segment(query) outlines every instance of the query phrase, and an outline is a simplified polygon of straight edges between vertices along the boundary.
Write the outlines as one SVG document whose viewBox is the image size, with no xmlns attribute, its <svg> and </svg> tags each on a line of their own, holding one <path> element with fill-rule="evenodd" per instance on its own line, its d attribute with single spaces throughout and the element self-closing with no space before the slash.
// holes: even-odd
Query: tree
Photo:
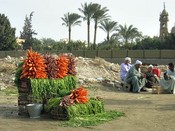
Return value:
<svg viewBox="0 0 175 131">
<path fill-rule="evenodd" d="M 65 16 L 60 18 L 63 20 L 62 26 L 63 25 L 64 25 L 68 27 L 69 39 L 69 44 L 71 40 L 71 30 L 72 26 L 79 25 L 81 25 L 79 24 L 83 21 L 79 20 L 81 17 L 81 16 L 75 13 L 71 13 L 67 12 L 69 13 L 63 15 Z"/>
<path fill-rule="evenodd" d="M 32 49 L 35 50 L 40 51 L 45 49 L 43 45 L 42 43 L 41 45 L 41 41 L 37 39 L 33 39 L 32 42 L 33 43 L 35 44 L 32 44 Z M 46 47 L 46 49 L 47 49 L 47 48 Z"/>
<path fill-rule="evenodd" d="M 33 44 L 34 40 L 33 35 L 37 35 L 37 32 L 36 34 L 35 30 L 32 29 L 32 17 L 34 12 L 31 12 L 29 16 L 29 17 L 26 15 L 24 23 L 23 30 L 24 31 L 20 32 L 20 37 L 21 39 L 25 39 L 25 41 L 23 45 L 23 49 L 28 49 L 33 46 Z"/>
<path fill-rule="evenodd" d="M 101 22 L 99 28 L 106 32 L 107 34 L 107 39 L 108 45 L 110 45 L 111 46 L 110 41 L 110 33 L 112 33 L 112 32 L 117 30 L 118 26 L 117 27 L 117 22 L 109 20 L 103 20 L 105 21 Z M 113 47 L 110 47 L 110 49 L 111 48 Z"/>
<path fill-rule="evenodd" d="M 129 41 L 133 41 L 133 39 L 135 39 L 137 37 L 141 37 L 141 35 L 142 37 L 141 32 L 139 32 L 137 28 L 133 27 L 133 25 L 131 25 L 128 27 L 127 27 L 126 23 L 124 26 L 120 25 L 119 26 L 118 32 L 120 37 L 126 45 Z"/>
<path fill-rule="evenodd" d="M 155 37 L 151 38 L 148 36 L 146 37 L 140 41 L 136 43 L 138 44 L 134 45 L 132 49 L 136 50 L 139 49 L 143 49 L 141 50 L 145 49 L 147 50 L 156 49 L 161 49 L 162 45 L 161 39 L 158 38 L 160 37 Z"/>
<path fill-rule="evenodd" d="M 58 42 L 51 38 L 43 38 L 41 39 L 40 39 L 42 44 L 45 45 L 49 46 L 50 45 L 56 44 Z"/>
<path fill-rule="evenodd" d="M 162 49 L 175 49 L 175 34 L 171 33 L 167 36 L 166 35 L 164 42 L 163 40 L 163 45 Z"/>
<path fill-rule="evenodd" d="M 102 9 L 101 5 L 98 5 L 98 9 L 97 10 L 94 14 L 92 18 L 93 19 L 95 24 L 94 25 L 94 38 L 93 45 L 94 45 L 93 47 L 95 50 L 96 46 L 96 40 L 97 32 L 98 24 L 103 21 L 109 18 L 109 17 L 107 13 L 109 10 L 108 11 L 107 7 L 103 7 Z"/>
<path fill-rule="evenodd" d="M 83 12 L 84 17 L 83 15 L 83 20 L 86 20 L 87 22 L 87 39 L 88 47 L 90 47 L 90 21 L 92 18 L 95 12 L 97 11 L 99 4 L 93 3 L 92 2 L 88 4 L 86 3 L 83 4 L 85 5 L 81 4 L 81 7 L 83 8 L 78 8 L 78 9 L 82 14 Z"/>
<path fill-rule="evenodd" d="M 11 27 L 10 21 L 9 20 L 4 14 L 0 14 L 0 50 L 11 50 L 15 49 L 16 41 L 15 35 L 15 31 L 16 29 Z"/>
<path fill-rule="evenodd" d="M 42 50 L 52 50 L 53 46 L 57 44 L 58 44 L 58 42 L 51 38 L 44 38 L 40 39 L 41 44 L 40 47 L 44 49 Z M 39 45 L 38 44 L 38 46 L 39 46 Z"/>
</svg>

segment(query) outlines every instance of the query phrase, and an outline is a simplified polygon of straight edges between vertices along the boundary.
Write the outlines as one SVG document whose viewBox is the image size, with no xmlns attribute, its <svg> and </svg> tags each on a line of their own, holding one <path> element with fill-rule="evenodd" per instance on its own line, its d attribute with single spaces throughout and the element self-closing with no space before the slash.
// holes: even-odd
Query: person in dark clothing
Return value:
<svg viewBox="0 0 175 131">
<path fill-rule="evenodd" d="M 152 88 L 152 86 L 159 83 L 159 79 L 156 74 L 155 75 L 152 71 L 153 69 L 153 65 L 149 65 L 148 67 L 148 71 L 145 73 L 147 82 L 146 81 L 145 87 L 150 88 Z"/>
</svg>

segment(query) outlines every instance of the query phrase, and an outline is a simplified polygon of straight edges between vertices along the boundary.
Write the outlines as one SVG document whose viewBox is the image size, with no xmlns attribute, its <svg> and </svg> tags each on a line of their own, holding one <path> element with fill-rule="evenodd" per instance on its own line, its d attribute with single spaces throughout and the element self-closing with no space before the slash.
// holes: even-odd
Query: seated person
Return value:
<svg viewBox="0 0 175 131">
<path fill-rule="evenodd" d="M 157 75 L 158 78 L 160 78 L 161 74 L 161 70 L 156 67 L 155 66 L 152 70 L 153 73 Z"/>
<path fill-rule="evenodd" d="M 139 92 L 140 92 L 140 91 L 145 85 L 146 80 L 145 77 L 146 77 L 145 74 L 141 73 L 141 69 L 140 68 L 142 64 L 142 62 L 138 60 L 135 62 L 135 63 L 129 70 L 126 77 L 125 82 L 132 85 L 132 87 L 131 91 L 136 93 Z"/>
<path fill-rule="evenodd" d="M 152 88 L 152 86 L 159 83 L 159 79 L 157 75 L 153 73 L 153 65 L 149 65 L 148 68 L 147 72 L 145 73 L 146 77 L 146 82 L 145 87 L 150 88 Z"/>
<path fill-rule="evenodd" d="M 132 66 L 131 63 L 131 58 L 130 57 L 126 57 L 124 60 L 124 61 L 120 66 L 120 78 L 123 82 L 125 78 L 127 73 L 131 67 Z"/>
<path fill-rule="evenodd" d="M 168 69 L 164 74 L 163 78 L 161 79 L 160 80 L 160 84 L 162 88 L 170 93 L 171 93 L 175 94 L 175 73 L 174 64 L 173 63 L 169 63 L 168 65 Z"/>
</svg>

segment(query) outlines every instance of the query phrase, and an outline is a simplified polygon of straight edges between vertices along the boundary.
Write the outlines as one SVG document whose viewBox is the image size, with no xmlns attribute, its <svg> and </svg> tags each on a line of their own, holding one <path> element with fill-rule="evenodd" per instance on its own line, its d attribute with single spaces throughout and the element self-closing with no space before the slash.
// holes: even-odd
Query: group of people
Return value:
<svg viewBox="0 0 175 131">
<path fill-rule="evenodd" d="M 160 73 L 160 71 L 158 75 L 156 72 L 153 71 L 156 69 L 153 65 L 149 65 L 146 72 L 142 73 L 141 70 L 142 63 L 140 60 L 136 60 L 135 64 L 132 65 L 131 63 L 131 59 L 130 57 L 126 57 L 124 61 L 120 66 L 120 77 L 121 81 L 125 82 L 131 85 L 131 91 L 137 93 L 144 89 L 144 87 L 151 88 L 155 85 L 159 85 L 166 91 L 170 93 L 175 94 L 175 71 L 173 62 L 168 64 L 168 69 L 165 71 L 163 76 L 161 78 Z"/>
</svg>

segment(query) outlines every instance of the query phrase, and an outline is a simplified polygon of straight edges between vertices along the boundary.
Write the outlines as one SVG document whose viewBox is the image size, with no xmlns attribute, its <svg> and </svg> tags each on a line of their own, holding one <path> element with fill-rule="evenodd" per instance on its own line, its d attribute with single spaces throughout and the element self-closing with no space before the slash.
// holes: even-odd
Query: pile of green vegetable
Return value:
<svg viewBox="0 0 175 131">
<path fill-rule="evenodd" d="M 60 98 L 53 98 L 49 100 L 45 108 L 47 112 L 50 112 L 51 117 L 57 119 L 59 119 L 58 117 L 63 117 L 64 115 L 64 119 L 60 119 L 61 120 L 68 120 L 63 122 L 62 122 L 61 126 L 81 127 L 88 126 L 93 126 L 104 123 L 105 122 L 116 119 L 124 115 L 124 113 L 116 111 L 105 111 L 104 108 L 104 104 L 103 100 L 96 99 L 94 98 L 90 98 L 90 99 L 87 103 L 83 104 L 76 104 L 65 107 L 61 107 L 60 104 L 62 97 L 58 97 Z M 58 116 L 55 116 L 56 115 Z"/>
<path fill-rule="evenodd" d="M 108 121 L 116 119 L 122 116 L 124 116 L 124 113 L 116 111 L 103 111 L 105 112 L 95 114 L 85 115 L 73 117 L 68 121 L 63 122 L 62 125 L 63 126 L 78 127 L 93 126 L 95 126 L 101 124 L 105 122 L 109 122 Z"/>
<path fill-rule="evenodd" d="M 60 102 L 62 98 L 51 98 L 48 102 L 45 108 L 47 112 L 51 112 L 51 115 L 60 114 L 58 113 L 63 114 L 68 118 L 66 119 L 69 119 L 79 116 L 94 114 L 103 113 L 104 111 L 104 104 L 102 100 L 94 99 L 96 98 L 91 98 L 87 103 L 83 104 L 75 104 L 68 106 L 64 107 L 60 106 Z M 56 110 L 57 112 L 54 111 Z"/>
</svg>

